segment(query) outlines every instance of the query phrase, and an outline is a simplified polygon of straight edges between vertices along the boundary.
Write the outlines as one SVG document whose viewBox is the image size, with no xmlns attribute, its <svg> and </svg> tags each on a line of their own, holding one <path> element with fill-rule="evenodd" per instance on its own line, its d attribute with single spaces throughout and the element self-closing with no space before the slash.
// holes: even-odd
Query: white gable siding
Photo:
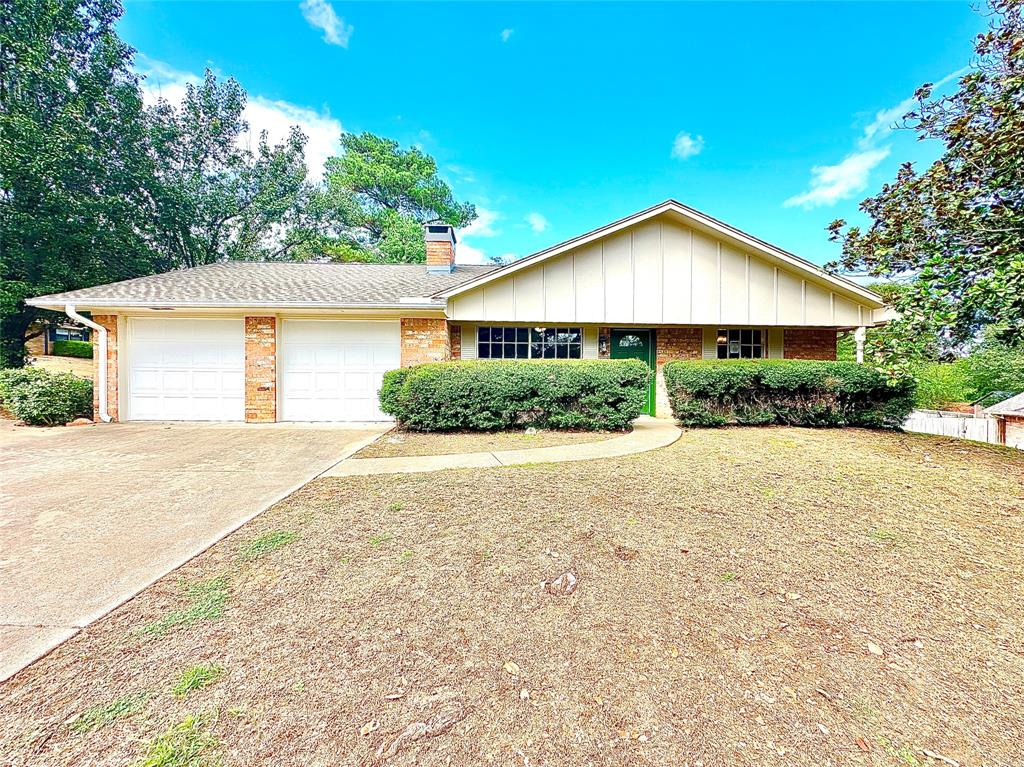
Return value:
<svg viewBox="0 0 1024 767">
<path fill-rule="evenodd" d="M 448 314 L 455 321 L 543 323 L 653 324 L 760 326 L 852 326 L 871 321 L 872 310 L 849 295 L 839 294 L 827 283 L 808 278 L 765 258 L 663 217 L 646 221 L 453 297 Z"/>
</svg>

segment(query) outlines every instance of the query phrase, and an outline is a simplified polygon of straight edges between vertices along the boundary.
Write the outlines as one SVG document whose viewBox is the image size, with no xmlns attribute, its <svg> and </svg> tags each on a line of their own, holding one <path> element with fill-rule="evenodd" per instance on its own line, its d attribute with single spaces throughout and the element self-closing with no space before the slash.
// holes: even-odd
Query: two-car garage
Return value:
<svg viewBox="0 0 1024 767">
<path fill-rule="evenodd" d="M 126 417 L 130 420 L 239 421 L 245 420 L 246 343 L 243 318 L 203 318 L 127 317 L 125 326 L 126 338 L 123 346 Z M 377 395 L 384 372 L 400 366 L 400 330 L 399 321 L 294 319 L 276 320 L 277 420 L 345 422 L 389 420 L 378 407 Z"/>
</svg>

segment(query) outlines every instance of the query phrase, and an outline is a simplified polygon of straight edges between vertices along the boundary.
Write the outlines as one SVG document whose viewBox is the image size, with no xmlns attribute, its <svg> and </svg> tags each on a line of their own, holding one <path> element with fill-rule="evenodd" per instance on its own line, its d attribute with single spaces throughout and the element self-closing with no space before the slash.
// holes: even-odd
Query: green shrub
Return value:
<svg viewBox="0 0 1024 767">
<path fill-rule="evenodd" d="M 625 429 L 643 411 L 646 401 L 650 371 L 643 362 L 637 360 L 505 361 L 494 360 L 426 364 L 387 372 L 379 395 L 382 410 L 394 416 L 404 428 L 427 431 L 474 430 L 482 431 L 529 427 L 560 429 Z"/>
<path fill-rule="evenodd" d="M 56 373 L 36 368 L 0 370 L 0 402 L 17 418 L 34 425 L 62 425 L 80 416 L 92 417 L 92 382 L 68 373 Z"/>
<path fill-rule="evenodd" d="M 49 374 L 45 369 L 30 367 L 12 368 L 0 369 L 0 404 L 10 409 L 11 392 L 16 388 L 38 379 L 46 378 Z"/>
<path fill-rule="evenodd" d="M 684 425 L 709 427 L 730 424 L 759 425 L 774 423 L 814 427 L 859 426 L 874 428 L 899 428 L 913 407 L 914 382 L 909 380 L 890 385 L 882 374 L 867 366 L 846 362 L 762 360 L 756 361 L 735 361 L 669 362 L 662 369 L 674 416 Z"/>
<path fill-rule="evenodd" d="M 92 359 L 93 355 L 93 347 L 91 342 L 72 340 L 58 340 L 53 342 L 52 348 L 54 356 L 60 356 Z"/>
<path fill-rule="evenodd" d="M 975 399 L 993 391 L 1024 391 L 1024 348 L 1012 347 L 1001 344 L 989 343 L 964 360 L 968 378 L 976 393 Z"/>
<path fill-rule="evenodd" d="M 975 388 L 971 380 L 968 359 L 962 359 L 951 363 L 926 363 L 916 366 L 913 370 L 917 383 L 915 401 L 916 407 L 928 409 L 942 409 L 956 403 L 971 403 L 981 395 Z"/>
</svg>

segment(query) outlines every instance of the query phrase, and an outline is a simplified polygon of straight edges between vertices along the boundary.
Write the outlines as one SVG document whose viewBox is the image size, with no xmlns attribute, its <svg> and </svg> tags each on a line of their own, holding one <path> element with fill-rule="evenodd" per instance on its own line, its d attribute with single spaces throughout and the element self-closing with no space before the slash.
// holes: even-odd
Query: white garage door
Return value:
<svg viewBox="0 0 1024 767">
<path fill-rule="evenodd" d="M 279 353 L 282 400 L 282 421 L 382 421 L 391 419 L 379 409 L 378 394 L 384 372 L 400 366 L 400 325 L 395 321 L 283 320 Z"/>
<path fill-rule="evenodd" d="M 232 421 L 244 421 L 244 332 L 242 319 L 196 319 L 128 318 L 128 374 L 129 418 L 133 420 Z"/>
</svg>

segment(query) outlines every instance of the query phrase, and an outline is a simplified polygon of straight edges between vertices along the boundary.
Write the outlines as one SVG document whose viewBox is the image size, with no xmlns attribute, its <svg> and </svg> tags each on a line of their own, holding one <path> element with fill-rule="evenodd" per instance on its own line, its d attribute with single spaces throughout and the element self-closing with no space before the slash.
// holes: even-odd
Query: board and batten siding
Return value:
<svg viewBox="0 0 1024 767">
<path fill-rule="evenodd" d="M 832 290 L 828 284 L 819 282 L 665 217 L 652 219 L 450 298 L 447 314 L 455 322 L 646 324 L 761 326 L 854 326 L 871 323 L 873 308 Z"/>
</svg>

